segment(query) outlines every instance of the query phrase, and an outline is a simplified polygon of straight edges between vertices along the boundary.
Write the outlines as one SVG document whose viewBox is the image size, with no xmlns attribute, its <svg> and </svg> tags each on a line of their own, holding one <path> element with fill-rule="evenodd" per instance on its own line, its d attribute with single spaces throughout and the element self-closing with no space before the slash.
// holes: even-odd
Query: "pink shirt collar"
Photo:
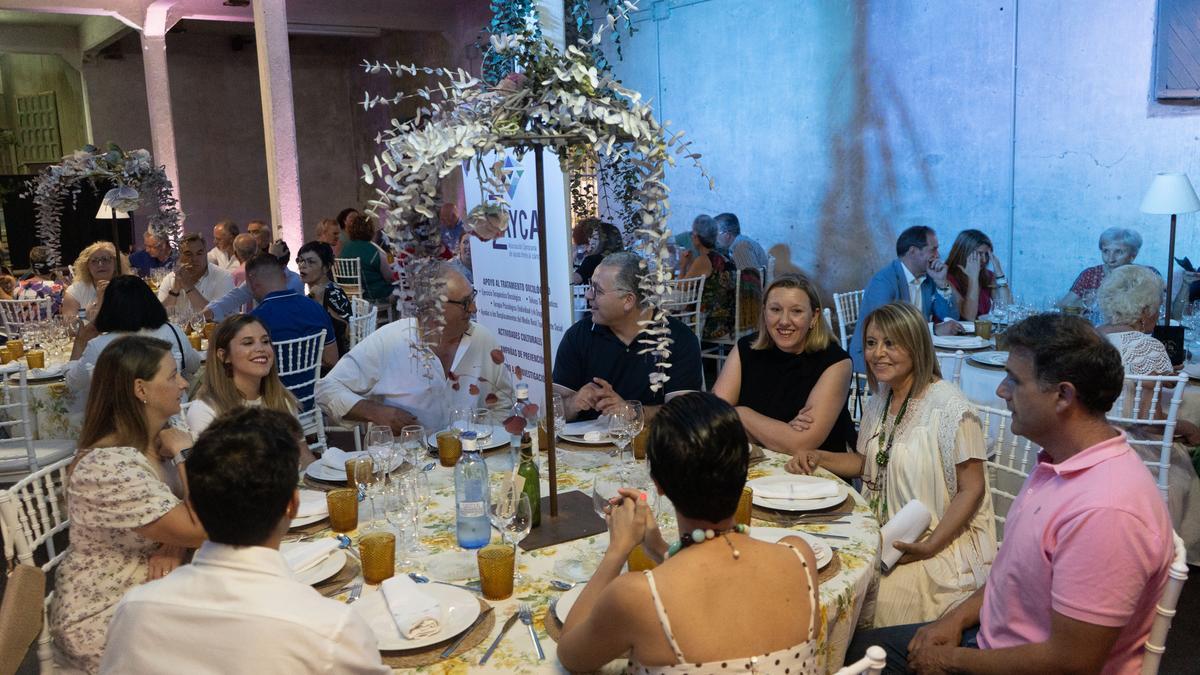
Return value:
<svg viewBox="0 0 1200 675">
<path fill-rule="evenodd" d="M 1121 455 L 1128 450 L 1125 431 L 1119 431 L 1117 436 L 1089 447 L 1062 462 L 1056 464 L 1052 462 L 1052 458 L 1044 449 L 1038 453 L 1038 464 L 1047 468 L 1062 476 L 1089 469 L 1105 461 Z"/>
</svg>

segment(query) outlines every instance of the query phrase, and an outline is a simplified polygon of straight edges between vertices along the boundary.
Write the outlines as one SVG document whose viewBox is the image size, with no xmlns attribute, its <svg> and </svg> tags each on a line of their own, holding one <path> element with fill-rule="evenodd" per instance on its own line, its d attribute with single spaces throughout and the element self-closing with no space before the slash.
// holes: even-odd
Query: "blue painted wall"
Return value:
<svg viewBox="0 0 1200 675">
<path fill-rule="evenodd" d="M 1168 217 L 1141 215 L 1137 206 L 1155 171 L 1186 171 L 1200 189 L 1200 104 L 1163 106 L 1152 99 L 1155 0 L 980 1 L 916 0 L 865 2 L 790 0 L 643 0 L 622 60 L 616 63 L 617 77 L 655 100 L 661 118 L 687 133 L 718 185 L 713 192 L 686 163 L 670 173 L 672 228 L 680 232 L 698 213 L 736 212 L 746 232 L 786 262 L 818 278 L 827 293 L 862 287 L 873 271 L 894 255 L 894 235 L 911 224 L 928 224 L 939 232 L 944 256 L 958 231 L 973 226 L 990 234 L 1019 295 L 1060 297 L 1082 267 L 1098 264 L 1097 235 L 1113 224 L 1138 228 L 1146 240 L 1138 261 L 1165 269 Z M 1178 253 L 1200 257 L 1200 217 L 1180 217 Z"/>
</svg>

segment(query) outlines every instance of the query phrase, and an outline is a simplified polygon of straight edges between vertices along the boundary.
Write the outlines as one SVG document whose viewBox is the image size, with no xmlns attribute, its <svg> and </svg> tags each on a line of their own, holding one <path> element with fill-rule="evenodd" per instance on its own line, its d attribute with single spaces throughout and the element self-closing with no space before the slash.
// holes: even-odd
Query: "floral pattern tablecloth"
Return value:
<svg viewBox="0 0 1200 675">
<path fill-rule="evenodd" d="M 549 586 L 550 580 L 563 578 L 562 562 L 584 559 L 599 562 L 607 543 L 607 532 L 595 536 L 519 554 L 519 568 L 524 577 L 510 599 L 492 603 L 497 619 L 491 634 L 475 648 L 455 658 L 415 670 L 422 672 L 451 673 L 466 671 L 517 673 L 566 672 L 556 659 L 556 642 L 547 636 L 543 622 L 546 607 L 562 594 Z M 840 524 L 801 524 L 794 528 L 817 534 L 822 532 L 847 538 L 825 540 L 836 550 L 841 567 L 834 577 L 820 584 L 822 629 L 817 650 L 828 673 L 840 668 L 869 588 L 875 581 L 880 544 L 878 523 L 859 494 L 853 490 L 854 512 L 839 518 Z M 433 552 L 431 556 L 415 559 L 416 568 L 400 568 L 398 572 L 419 571 L 436 580 L 453 581 L 478 577 L 474 552 L 458 549 L 455 531 L 453 470 L 436 465 L 429 471 L 433 504 L 422 515 L 420 532 L 423 544 Z M 558 481 L 560 493 L 576 489 L 590 494 L 594 474 L 613 462 L 606 449 L 567 447 L 558 452 Z M 527 632 L 519 625 L 509 632 L 485 667 L 477 666 L 480 657 L 521 601 L 533 605 L 535 621 L 547 659 L 539 663 Z M 784 472 L 785 456 L 769 452 L 767 459 L 751 467 L 750 479 Z M 500 450 L 487 456 L 490 471 L 508 470 L 512 465 L 508 450 Z M 543 495 L 548 494 L 547 459 L 543 453 L 539 458 Z M 624 659 L 612 662 L 604 672 L 618 672 L 626 665 Z M 778 527 L 775 523 L 755 519 L 752 525 Z"/>
</svg>

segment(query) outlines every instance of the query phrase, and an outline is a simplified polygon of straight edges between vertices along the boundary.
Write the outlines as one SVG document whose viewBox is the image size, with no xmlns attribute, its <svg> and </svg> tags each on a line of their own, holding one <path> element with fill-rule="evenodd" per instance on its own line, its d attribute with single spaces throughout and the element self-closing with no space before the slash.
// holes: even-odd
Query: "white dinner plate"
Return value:
<svg viewBox="0 0 1200 675">
<path fill-rule="evenodd" d="M 958 322 L 962 328 L 965 334 L 969 334 L 971 335 L 975 334 L 976 330 L 974 321 L 968 321 L 958 320 Z"/>
<path fill-rule="evenodd" d="M 492 430 L 489 436 L 482 440 L 482 444 L 477 443 L 477 449 L 481 451 L 489 450 L 501 447 L 509 443 L 510 439 L 510 435 L 502 425 L 491 425 Z M 429 447 L 433 449 L 437 449 L 437 434 L 449 429 L 444 429 L 429 434 L 426 439 Z"/>
<path fill-rule="evenodd" d="M 558 437 L 571 443 L 582 445 L 609 445 L 614 443 L 610 435 L 605 432 L 601 432 L 600 438 L 596 440 L 589 440 L 583 435 L 567 434 L 559 433 Z"/>
<path fill-rule="evenodd" d="M 293 573 L 296 580 L 306 585 L 314 585 L 333 577 L 341 571 L 347 562 L 347 556 L 345 550 L 335 549 L 330 555 L 320 562 L 301 571 Z M 300 544 L 297 542 L 287 542 L 280 545 L 281 552 Z"/>
<path fill-rule="evenodd" d="M 52 364 L 44 368 L 35 368 L 26 370 L 26 377 L 28 381 L 54 379 L 58 378 L 64 375 L 69 367 L 69 363 L 61 363 L 57 364 Z"/>
<path fill-rule="evenodd" d="M 319 512 L 308 516 L 293 518 L 290 523 L 289 528 L 296 528 L 315 523 L 328 517 L 328 511 L 327 506 Z M 300 491 L 303 498 L 306 493 L 310 493 L 313 495 L 320 495 L 321 501 L 326 504 L 324 497 L 324 492 L 312 490 L 302 489 Z"/>
<path fill-rule="evenodd" d="M 932 339 L 933 345 L 938 348 L 947 349 L 981 349 L 993 346 L 994 343 L 989 339 L 986 340 L 977 336 L 941 336 L 935 335 Z"/>
<path fill-rule="evenodd" d="M 377 588 L 364 589 L 361 599 L 351 606 L 369 625 L 376 636 L 379 650 L 411 650 L 442 642 L 458 635 L 469 628 L 480 613 L 479 603 L 475 595 L 465 590 L 442 584 L 431 583 L 421 585 L 420 590 L 438 601 L 443 611 L 440 631 L 428 637 L 410 640 L 401 635 L 389 610 L 382 592 Z"/>
<path fill-rule="evenodd" d="M 994 351 L 992 352 L 984 352 L 971 355 L 968 360 L 978 364 L 990 367 L 997 367 L 1002 368 L 1006 366 L 1009 353 L 1006 351 Z"/>
<path fill-rule="evenodd" d="M 555 606 L 555 614 L 560 622 L 565 623 L 566 619 L 569 614 L 571 609 L 581 594 L 586 584 L 584 583 L 579 583 L 571 589 L 563 593 L 559 598 Z"/>
<path fill-rule="evenodd" d="M 806 500 L 788 499 L 775 499 L 760 496 L 756 489 L 752 501 L 753 505 L 780 511 L 814 511 L 834 507 L 844 502 L 849 493 L 847 485 L 839 481 L 804 475 L 774 475 L 748 481 L 747 485 L 753 488 L 757 485 L 764 485 L 795 482 L 802 483 L 834 483 L 839 491 L 836 496 L 819 499 Z"/>
<path fill-rule="evenodd" d="M 324 465 L 320 459 L 308 465 L 304 473 L 315 479 L 328 482 L 345 482 L 346 478 L 345 470 L 344 466 L 335 468 Z M 404 464 L 405 460 L 402 452 L 397 451 L 392 468 L 393 470 Z M 352 453 L 347 454 L 352 457 L 358 456 L 365 457 L 369 457 L 365 450 L 358 454 Z"/>
<path fill-rule="evenodd" d="M 812 549 L 819 569 L 825 568 L 833 559 L 833 551 L 829 544 L 817 536 L 801 531 L 784 528 L 764 527 L 751 527 L 749 533 L 752 538 L 769 543 L 775 543 L 787 536 L 796 536 L 805 540 Z"/>
</svg>

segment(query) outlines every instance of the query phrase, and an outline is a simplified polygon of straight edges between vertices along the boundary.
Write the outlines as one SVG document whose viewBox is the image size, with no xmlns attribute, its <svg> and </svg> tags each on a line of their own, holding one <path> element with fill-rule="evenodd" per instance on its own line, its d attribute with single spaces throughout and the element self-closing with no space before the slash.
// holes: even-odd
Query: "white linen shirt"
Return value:
<svg viewBox="0 0 1200 675">
<path fill-rule="evenodd" d="M 229 272 L 239 267 L 241 263 L 233 253 L 228 254 L 215 247 L 207 252 L 207 258 L 209 263 Z"/>
<path fill-rule="evenodd" d="M 205 273 L 195 284 L 196 290 L 209 302 L 221 298 L 231 291 L 235 286 L 231 272 L 215 265 L 210 261 Z M 159 286 L 157 296 L 160 302 L 165 302 L 172 290 L 180 290 L 174 288 L 175 276 L 176 272 L 172 271 L 165 276 Z M 184 293 L 180 292 L 177 302 L 182 303 L 189 302 Z"/>
<path fill-rule="evenodd" d="M 259 546 L 237 547 L 205 541 L 190 564 L 179 567 L 163 578 L 133 587 L 120 602 L 109 625 L 101 673 L 187 673 L 191 675 L 326 673 L 391 673 L 382 663 L 375 636 L 366 622 L 351 607 L 320 595 L 316 590 L 295 580 L 278 550 Z"/>
<path fill-rule="evenodd" d="M 419 349 L 416 318 L 404 318 L 379 328 L 341 358 L 333 369 L 317 382 L 316 399 L 322 410 L 336 420 L 341 420 L 359 401 L 369 398 L 404 410 L 415 416 L 427 431 L 441 430 L 448 424 L 450 410 L 455 407 L 485 407 L 487 394 L 495 392 L 501 405 L 511 404 L 513 386 L 506 367 L 494 361 L 491 352 L 500 348 L 494 336 L 486 327 L 474 322 L 461 340 L 451 365 L 451 372 L 457 379 L 456 384 L 447 379 L 440 362 L 430 351 Z M 473 386 L 479 388 L 477 393 L 471 394 Z"/>
<path fill-rule="evenodd" d="M 907 280 L 909 296 L 909 302 L 917 307 L 917 308 L 924 316 L 923 301 L 921 287 L 925 278 L 924 274 L 918 277 L 914 276 L 905 264 L 901 263 L 901 267 Z"/>
</svg>

